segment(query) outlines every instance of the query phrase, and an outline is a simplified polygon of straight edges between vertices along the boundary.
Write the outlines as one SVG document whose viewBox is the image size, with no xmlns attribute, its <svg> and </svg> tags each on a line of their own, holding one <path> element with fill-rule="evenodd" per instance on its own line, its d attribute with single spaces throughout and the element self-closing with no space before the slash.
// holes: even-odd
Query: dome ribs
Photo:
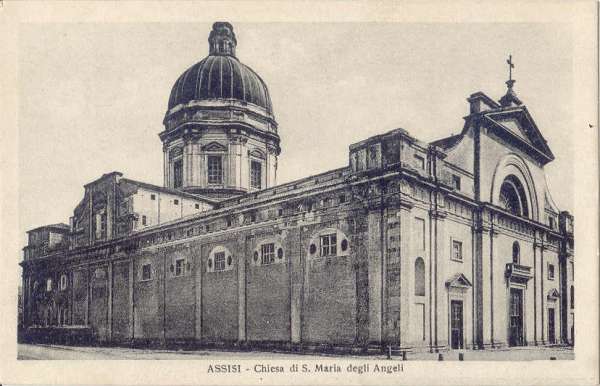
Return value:
<svg viewBox="0 0 600 386">
<path fill-rule="evenodd" d="M 188 69 L 178 78 L 173 87 L 169 99 L 169 110 L 176 106 L 189 103 L 190 101 L 208 99 L 222 99 L 243 101 L 263 108 L 272 115 L 272 106 L 267 86 L 257 73 L 234 57 L 226 55 L 210 55 Z"/>
<path fill-rule="evenodd" d="M 244 99 L 244 93 L 243 80 L 241 66 L 236 60 L 232 59 L 229 62 L 232 67 L 232 98 L 242 100 Z"/>
<path fill-rule="evenodd" d="M 215 70 L 214 65 L 216 61 L 216 57 L 212 57 L 211 63 L 208 74 L 209 72 L 208 84 L 209 84 L 206 96 L 208 99 L 218 98 L 217 92 L 220 90 L 220 74 L 215 74 L 214 71 Z"/>
<path fill-rule="evenodd" d="M 202 80 L 203 73 L 204 67 L 204 63 L 206 62 L 206 58 L 197 64 L 197 66 L 196 81 L 194 89 L 194 97 L 193 99 L 195 100 L 199 98 L 200 88 Z"/>
</svg>

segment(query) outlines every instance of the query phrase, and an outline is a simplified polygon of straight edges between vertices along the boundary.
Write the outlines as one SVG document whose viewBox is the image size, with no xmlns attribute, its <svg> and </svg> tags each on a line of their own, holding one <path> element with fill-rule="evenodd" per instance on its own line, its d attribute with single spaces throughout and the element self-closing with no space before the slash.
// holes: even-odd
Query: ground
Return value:
<svg viewBox="0 0 600 386">
<path fill-rule="evenodd" d="M 341 357 L 349 359 L 386 359 L 385 355 L 356 356 L 348 355 L 305 354 L 274 352 L 250 352 L 222 351 L 209 349 L 197 350 L 138 349 L 110 347 L 83 347 L 71 346 L 18 344 L 18 359 L 25 360 L 37 359 L 46 360 L 87 360 L 91 359 L 114 360 L 185 359 L 297 359 L 306 360 L 330 357 Z M 553 357 L 557 360 L 574 359 L 574 354 L 572 348 L 564 347 L 520 347 L 522 348 L 501 349 L 481 351 L 465 350 L 442 352 L 443 360 L 459 360 L 459 353 L 463 353 L 464 360 L 549 360 Z M 408 353 L 406 360 L 439 360 L 439 353 Z M 393 356 L 393 360 L 401 360 L 400 356 Z"/>
</svg>

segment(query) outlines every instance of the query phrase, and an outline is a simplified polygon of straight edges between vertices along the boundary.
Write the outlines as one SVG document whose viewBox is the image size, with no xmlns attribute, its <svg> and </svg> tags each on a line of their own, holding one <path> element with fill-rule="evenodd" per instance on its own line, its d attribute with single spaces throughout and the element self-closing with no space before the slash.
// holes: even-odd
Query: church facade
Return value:
<svg viewBox="0 0 600 386">
<path fill-rule="evenodd" d="M 529 112 L 513 90 L 514 80 L 507 81 L 508 92 L 497 102 L 480 91 L 467 97 L 469 111 L 461 133 L 429 143 L 419 140 L 404 129 L 396 129 L 350 145 L 347 166 L 277 186 L 277 173 L 280 139 L 267 86 L 259 76 L 236 58 L 237 41 L 231 23 L 217 22 L 209 35 L 209 55 L 183 73 L 173 85 L 160 138 L 163 144 L 164 187 L 124 178 L 120 172 L 107 173 L 84 186 L 84 194 L 68 224 L 47 225 L 29 231 L 22 263 L 23 325 L 30 337 L 40 330 L 66 334 L 79 328 L 89 331 L 95 342 L 121 344 L 190 344 L 194 345 L 277 346 L 293 349 L 346 348 L 361 350 L 391 346 L 403 350 L 476 349 L 529 345 L 574 344 L 573 216 L 554 205 L 545 181 L 544 166 L 555 158 Z"/>
</svg>

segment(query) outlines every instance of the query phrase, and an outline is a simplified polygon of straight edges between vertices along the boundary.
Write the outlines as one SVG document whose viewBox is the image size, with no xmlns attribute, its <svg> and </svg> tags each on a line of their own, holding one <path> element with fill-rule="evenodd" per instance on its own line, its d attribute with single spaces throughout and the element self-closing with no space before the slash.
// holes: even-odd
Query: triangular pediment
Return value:
<svg viewBox="0 0 600 386">
<path fill-rule="evenodd" d="M 554 156 L 547 143 L 525 106 L 509 109 L 511 110 L 496 111 L 485 114 L 485 116 L 492 124 L 492 128 L 494 129 L 510 143 L 521 147 L 544 164 L 553 160 Z"/>
<path fill-rule="evenodd" d="M 473 286 L 463 273 L 458 273 L 447 280 L 445 284 L 447 288 L 454 288 L 465 289 L 470 288 Z"/>
<path fill-rule="evenodd" d="M 548 299 L 551 300 L 555 300 L 560 298 L 560 295 L 557 289 L 553 288 L 554 289 L 549 290 L 547 296 Z"/>
<path fill-rule="evenodd" d="M 223 152 L 227 151 L 227 147 L 217 142 L 211 142 L 201 147 L 202 151 L 211 152 Z"/>
</svg>

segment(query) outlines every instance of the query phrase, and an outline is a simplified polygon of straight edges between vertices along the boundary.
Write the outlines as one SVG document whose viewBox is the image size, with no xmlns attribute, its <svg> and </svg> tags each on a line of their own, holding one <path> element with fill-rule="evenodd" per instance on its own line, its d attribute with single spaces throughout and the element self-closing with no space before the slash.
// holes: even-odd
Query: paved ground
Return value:
<svg viewBox="0 0 600 386">
<path fill-rule="evenodd" d="M 319 359 L 330 357 L 340 357 L 339 355 L 299 354 L 271 352 L 244 352 L 209 350 L 203 350 L 185 351 L 181 350 L 141 349 L 106 347 L 83 347 L 52 345 L 40 345 L 18 344 L 18 359 L 27 360 L 91 360 L 96 359 L 111 360 L 186 359 L 251 359 L 255 358 L 268 359 L 298 359 L 302 360 Z M 551 356 L 559 360 L 574 359 L 573 349 L 564 347 L 525 347 L 521 348 L 503 349 L 481 351 L 474 351 L 470 350 L 443 352 L 443 360 L 458 360 L 459 353 L 464 353 L 464 360 L 468 361 L 477 360 L 550 360 Z M 409 353 L 406 360 L 438 360 L 438 353 Z M 384 355 L 362 356 L 343 355 L 344 358 L 377 359 L 385 359 Z M 394 356 L 393 360 L 400 360 L 399 357 Z"/>
</svg>

